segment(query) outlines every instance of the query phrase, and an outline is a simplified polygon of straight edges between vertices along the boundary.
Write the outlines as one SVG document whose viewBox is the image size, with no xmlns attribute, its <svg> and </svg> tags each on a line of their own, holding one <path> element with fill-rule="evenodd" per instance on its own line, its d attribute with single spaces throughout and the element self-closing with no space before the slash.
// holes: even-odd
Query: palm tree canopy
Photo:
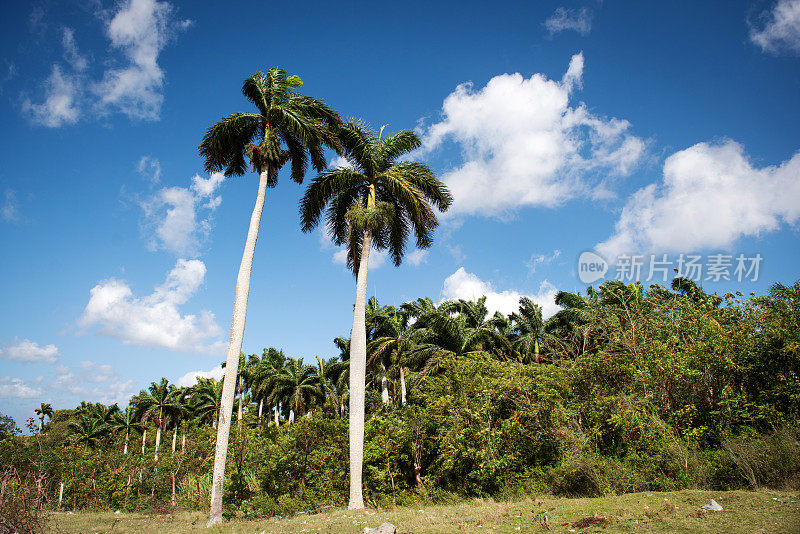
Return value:
<svg viewBox="0 0 800 534">
<path fill-rule="evenodd" d="M 246 173 L 248 160 L 254 172 L 268 172 L 268 185 L 273 188 L 277 183 L 278 171 L 291 160 L 291 176 L 294 181 L 302 183 L 309 161 L 315 170 L 320 171 L 326 166 L 323 150 L 325 146 L 337 149 L 338 143 L 332 131 L 340 121 L 339 114 L 323 102 L 311 97 L 298 94 L 296 90 L 304 82 L 297 76 L 289 76 L 285 70 L 276 67 L 268 70 L 266 74 L 258 71 L 243 82 L 242 93 L 256 108 L 256 113 L 249 112 L 235 113 L 225 117 L 208 129 L 199 148 L 200 155 L 205 159 L 206 172 L 222 172 L 227 176 L 242 175 Z"/>
<path fill-rule="evenodd" d="M 407 236 L 414 231 L 417 248 L 428 248 L 432 243 L 432 236 L 438 222 L 431 205 L 443 212 L 452 204 L 452 196 L 443 183 L 438 180 L 432 170 L 422 163 L 398 161 L 402 156 L 420 147 L 422 142 L 417 134 L 409 130 L 403 130 L 384 138 L 362 122 L 351 120 L 339 129 L 338 135 L 343 152 L 352 166 L 342 166 L 326 170 L 314 179 L 300 203 L 300 209 L 303 231 L 308 232 L 317 226 L 325 211 L 327 229 L 335 244 L 348 246 L 347 266 L 355 272 L 360 260 L 363 232 L 371 229 L 372 245 L 376 250 L 388 250 L 395 264 L 400 266 Z"/>
</svg>

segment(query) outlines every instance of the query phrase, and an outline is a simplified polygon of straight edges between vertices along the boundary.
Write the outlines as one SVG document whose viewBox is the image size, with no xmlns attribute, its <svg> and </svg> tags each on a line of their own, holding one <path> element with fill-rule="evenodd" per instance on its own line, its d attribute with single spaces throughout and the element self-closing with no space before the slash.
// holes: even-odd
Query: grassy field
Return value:
<svg viewBox="0 0 800 534">
<path fill-rule="evenodd" d="M 64 533 L 178 533 L 200 531 L 212 533 L 361 533 L 364 526 L 376 527 L 385 520 L 396 524 L 399 533 L 444 533 L 599 532 L 618 533 L 629 532 L 744 533 L 800 533 L 800 497 L 795 493 L 766 491 L 750 492 L 741 491 L 719 492 L 686 490 L 678 492 L 630 494 L 612 497 L 573 499 L 544 497 L 507 502 L 479 499 L 454 505 L 424 506 L 354 512 L 340 509 L 314 514 L 300 514 L 291 518 L 268 518 L 258 521 L 231 521 L 217 528 L 205 530 L 205 514 L 197 512 L 178 512 L 173 515 L 158 515 L 95 513 L 55 513 L 52 526 Z M 698 509 L 712 497 L 725 508 L 720 512 L 703 512 Z"/>
</svg>

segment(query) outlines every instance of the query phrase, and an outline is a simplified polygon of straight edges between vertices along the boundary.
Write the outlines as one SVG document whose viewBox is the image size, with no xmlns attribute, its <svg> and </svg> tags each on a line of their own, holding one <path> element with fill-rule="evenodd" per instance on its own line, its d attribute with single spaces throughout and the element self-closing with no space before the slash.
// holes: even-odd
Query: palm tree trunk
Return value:
<svg viewBox="0 0 800 534">
<path fill-rule="evenodd" d="M 239 359 L 243 338 L 253 258 L 262 213 L 264 204 L 269 173 L 268 169 L 260 173 L 258 192 L 251 219 L 237 280 L 230 333 L 217 435 L 208 526 L 222 523 L 222 495 L 231 419 Z"/>
<path fill-rule="evenodd" d="M 177 425 L 176 425 L 173 432 L 172 445 L 172 454 L 174 455 L 176 449 L 177 437 Z"/>
<path fill-rule="evenodd" d="M 161 435 L 161 426 L 160 421 L 157 427 L 155 446 L 155 454 L 154 458 L 157 465 L 158 462 L 158 452 L 160 443 Z"/>
<path fill-rule="evenodd" d="M 366 354 L 366 337 L 365 313 L 367 285 L 368 262 L 371 245 L 371 232 L 368 228 L 364 233 L 359 267 L 357 277 L 357 287 L 352 329 L 351 334 L 349 388 L 350 395 L 349 432 L 350 476 L 349 509 L 364 509 L 362 490 L 363 445 L 364 437 Z"/>
<path fill-rule="evenodd" d="M 124 455 L 127 455 L 128 453 L 129 436 L 129 432 L 126 432 L 125 440 L 124 445 Z"/>
<path fill-rule="evenodd" d="M 146 437 L 147 429 L 145 428 L 143 432 L 142 441 L 142 455 L 144 455 L 145 451 Z"/>
<path fill-rule="evenodd" d="M 238 390 L 238 404 L 237 421 L 237 425 L 239 429 L 241 429 L 242 421 L 242 411 L 243 393 L 243 389 L 241 383 L 241 377 L 240 382 Z"/>
<path fill-rule="evenodd" d="M 258 421 L 257 425 L 260 427 L 261 425 L 263 409 L 263 397 L 259 402 L 258 417 Z"/>
<path fill-rule="evenodd" d="M 381 368 L 381 383 L 382 393 L 381 395 L 384 406 L 389 406 L 389 396 L 388 387 L 387 372 L 385 363 L 382 357 L 380 362 Z"/>
<path fill-rule="evenodd" d="M 400 367 L 401 396 L 401 403 L 404 407 L 406 404 L 406 386 L 404 369 L 402 365 Z"/>
<path fill-rule="evenodd" d="M 274 420 L 276 427 L 279 427 L 280 422 L 280 418 L 279 411 L 280 405 L 278 402 L 275 407 L 274 416 Z"/>
</svg>

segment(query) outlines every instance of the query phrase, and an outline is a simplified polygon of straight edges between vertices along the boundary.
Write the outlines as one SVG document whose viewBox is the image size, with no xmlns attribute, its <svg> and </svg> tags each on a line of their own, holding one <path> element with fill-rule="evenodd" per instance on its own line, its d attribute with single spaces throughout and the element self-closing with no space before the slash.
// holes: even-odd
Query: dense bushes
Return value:
<svg viewBox="0 0 800 534">
<path fill-rule="evenodd" d="M 635 287 L 609 284 L 565 310 L 541 332 L 542 352 L 529 358 L 516 358 L 487 343 L 468 350 L 435 350 L 436 332 L 424 331 L 424 352 L 407 358 L 435 356 L 435 365 L 407 372 L 408 400 L 404 406 L 396 394 L 388 406 L 381 403 L 379 374 L 371 376 L 368 392 L 364 463 L 365 496 L 368 504 L 386 506 L 418 500 L 446 501 L 471 496 L 504 496 L 543 492 L 572 496 L 686 488 L 798 487 L 800 483 L 800 363 L 800 285 L 774 287 L 770 296 L 743 300 L 731 294 L 724 299 L 698 292 L 675 293 L 655 286 L 645 294 Z M 153 451 L 155 431 L 150 423 L 143 456 L 139 432 L 131 434 L 129 454 L 123 454 L 123 433 L 102 435 L 95 446 L 70 435 L 69 423 L 76 418 L 74 410 L 57 411 L 42 433 L 22 437 L 8 431 L 0 437 L 0 462 L 26 473 L 47 473 L 44 488 L 50 507 L 56 506 L 60 484 L 64 484 L 63 508 L 158 510 L 174 505 L 199 510 L 208 506 L 215 434 L 207 418 L 186 419 L 177 430 L 175 454 L 170 451 L 174 427 L 165 430 L 157 465 Z M 279 515 L 346 504 L 347 492 L 348 447 L 346 414 L 341 416 L 341 402 L 331 394 L 308 414 L 288 423 L 286 406 L 280 428 L 258 418 L 255 400 L 245 411 L 242 429 L 233 426 L 225 487 L 226 509 L 248 516 Z M 399 374 L 390 374 L 391 391 L 398 391 Z M 485 327 L 476 326 L 460 325 L 462 335 Z M 341 396 L 341 386 L 326 386 Z"/>
</svg>

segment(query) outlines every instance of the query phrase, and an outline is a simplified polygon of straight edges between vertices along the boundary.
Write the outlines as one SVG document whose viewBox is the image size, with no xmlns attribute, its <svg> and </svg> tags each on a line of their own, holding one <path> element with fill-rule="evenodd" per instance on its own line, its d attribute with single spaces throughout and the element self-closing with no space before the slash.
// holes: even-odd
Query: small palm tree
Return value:
<svg viewBox="0 0 800 534">
<path fill-rule="evenodd" d="M 198 377 L 198 382 L 191 388 L 190 399 L 190 403 L 193 414 L 197 417 L 200 422 L 208 422 L 216 429 L 221 404 L 222 392 L 222 382 L 212 378 L 206 378 Z"/>
<path fill-rule="evenodd" d="M 398 368 L 401 391 L 401 404 L 406 405 L 405 359 L 415 343 L 414 338 L 415 331 L 408 327 L 409 315 L 401 309 L 388 306 L 383 308 L 375 320 L 378 325 L 375 337 L 367 346 L 369 361 L 380 361 L 383 373 L 382 380 L 382 393 L 385 403 L 389 402 L 385 382 L 386 368 L 395 366 Z"/>
<path fill-rule="evenodd" d="M 205 167 L 208 172 L 222 171 L 227 176 L 245 175 L 248 165 L 259 175 L 258 193 L 252 216 L 237 280 L 227 359 L 226 378 L 224 382 L 216 446 L 208 527 L 222 522 L 222 494 L 238 360 L 242 345 L 253 257 L 267 188 L 276 186 L 279 171 L 286 163 L 291 162 L 291 176 L 295 182 L 302 183 L 309 161 L 318 172 L 326 166 L 323 150 L 325 146 L 336 147 L 336 141 L 330 132 L 331 127 L 339 123 L 339 115 L 322 101 L 296 93 L 303 81 L 297 76 L 289 76 L 284 69 L 272 68 L 265 74 L 259 72 L 245 79 L 241 92 L 257 109 L 256 113 L 236 113 L 223 118 L 207 131 L 199 148 L 200 155 L 205 159 Z"/>
<path fill-rule="evenodd" d="M 311 408 L 315 401 L 324 399 L 315 381 L 315 368 L 310 365 L 304 364 L 301 359 L 289 358 L 279 374 L 275 377 L 271 398 L 273 403 L 281 402 L 289 410 L 293 411 L 295 418 L 302 416 Z"/>
<path fill-rule="evenodd" d="M 124 411 L 120 411 L 116 413 L 111 421 L 110 426 L 118 432 L 125 432 L 124 450 L 123 452 L 126 456 L 128 453 L 129 438 L 132 431 L 143 431 L 144 427 L 140 423 L 136 415 L 135 409 L 131 406 L 128 406 Z"/>
<path fill-rule="evenodd" d="M 152 382 L 147 390 L 142 390 L 138 395 L 134 397 L 133 402 L 140 417 L 143 421 L 147 420 L 155 423 L 156 427 L 155 458 L 156 463 L 158 463 L 158 453 L 161 440 L 162 430 L 166 428 L 170 418 L 174 418 L 179 410 L 176 395 L 176 388 L 168 383 L 167 378 L 162 378 L 159 383 Z"/>
<path fill-rule="evenodd" d="M 89 448 L 96 448 L 99 444 L 101 439 L 107 434 L 110 429 L 110 425 L 98 417 L 87 414 L 79 414 L 76 419 L 69 423 L 70 434 L 73 435 L 76 443 L 81 444 Z"/>
<path fill-rule="evenodd" d="M 52 418 L 53 412 L 52 406 L 48 403 L 41 403 L 41 407 L 34 410 L 40 420 L 40 431 L 43 432 L 44 428 L 44 421 L 45 417 Z"/>
<path fill-rule="evenodd" d="M 542 313 L 542 308 L 527 297 L 521 297 L 519 303 L 519 312 L 512 313 L 510 317 L 512 326 L 511 327 L 513 334 L 515 338 L 513 343 L 514 349 L 522 362 L 529 363 L 531 354 L 537 364 L 540 360 L 540 342 L 544 335 L 544 323 Z"/>
<path fill-rule="evenodd" d="M 308 232 L 317 227 L 324 212 L 327 218 L 327 228 L 336 245 L 347 247 L 347 265 L 358 277 L 350 349 L 350 492 L 349 509 L 363 509 L 362 478 L 367 338 L 366 333 L 366 298 L 368 261 L 371 248 L 388 251 L 396 266 L 401 264 L 408 235 L 414 231 L 417 248 L 428 248 L 432 244 L 433 232 L 438 224 L 433 207 L 445 212 L 452 202 L 451 194 L 426 165 L 415 162 L 399 162 L 401 157 L 421 146 L 420 136 L 408 129 L 383 138 L 380 132 L 376 133 L 361 122 L 351 121 L 340 129 L 339 136 L 343 151 L 352 167 L 339 167 L 322 172 L 307 189 L 300 206 L 303 231 Z"/>
</svg>

